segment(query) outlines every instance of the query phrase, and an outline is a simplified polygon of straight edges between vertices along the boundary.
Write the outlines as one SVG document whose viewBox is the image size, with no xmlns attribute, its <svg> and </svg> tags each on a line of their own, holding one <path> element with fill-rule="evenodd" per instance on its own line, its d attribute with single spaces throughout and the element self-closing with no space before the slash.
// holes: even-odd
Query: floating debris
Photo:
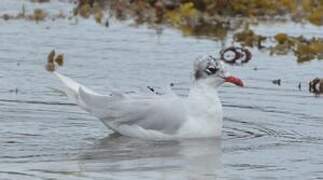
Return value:
<svg viewBox="0 0 323 180">
<path fill-rule="evenodd" d="M 323 93 L 323 79 L 321 79 L 317 77 L 318 78 L 316 78 L 309 82 L 309 91 L 312 93 L 319 94 Z"/>
<path fill-rule="evenodd" d="M 301 81 L 300 83 L 299 81 L 298 88 L 301 92 L 302 88 Z"/>
<path fill-rule="evenodd" d="M 234 47 L 232 46 L 220 51 L 221 60 L 229 64 L 243 64 L 247 63 L 252 59 L 252 55 L 250 51 L 248 49 L 239 47 Z"/>
<path fill-rule="evenodd" d="M 63 66 L 64 62 L 64 55 L 63 54 L 59 54 L 55 59 L 55 61 L 59 66 Z"/>
<path fill-rule="evenodd" d="M 19 93 L 19 89 L 17 88 L 9 90 L 10 93 L 13 93 L 18 94 Z"/>
<path fill-rule="evenodd" d="M 109 19 L 106 19 L 105 26 L 106 27 L 108 28 L 110 26 Z"/>
<path fill-rule="evenodd" d="M 55 64 L 53 63 L 47 63 L 46 66 L 46 70 L 50 72 L 54 72 L 56 69 Z"/>
<path fill-rule="evenodd" d="M 45 66 L 46 70 L 50 72 L 54 72 L 56 69 L 56 63 L 59 66 L 63 66 L 64 62 L 64 55 L 62 54 L 60 54 L 55 57 L 55 50 L 53 50 L 48 54 L 47 63 Z"/>
<path fill-rule="evenodd" d="M 150 90 L 150 91 L 155 93 L 155 91 L 153 87 L 149 86 L 146 87 Z"/>
<path fill-rule="evenodd" d="M 4 14 L 2 18 L 6 21 L 10 19 L 10 15 L 6 14 Z"/>
<path fill-rule="evenodd" d="M 55 51 L 56 50 L 52 50 L 48 55 L 48 59 L 47 57 L 48 60 L 48 63 L 54 63 Z"/>
<path fill-rule="evenodd" d="M 153 93 L 157 95 L 161 95 L 161 93 L 160 93 L 153 88 L 154 87 L 148 86 L 146 87 Z"/>
<path fill-rule="evenodd" d="M 275 79 L 277 80 L 273 80 L 272 83 L 276 85 L 281 86 L 281 79 Z"/>
</svg>

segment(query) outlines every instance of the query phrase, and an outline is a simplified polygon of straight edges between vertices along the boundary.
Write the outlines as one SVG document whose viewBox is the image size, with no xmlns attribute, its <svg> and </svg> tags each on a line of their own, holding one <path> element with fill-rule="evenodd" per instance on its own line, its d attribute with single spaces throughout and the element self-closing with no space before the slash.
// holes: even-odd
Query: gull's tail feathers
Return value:
<svg viewBox="0 0 323 180">
<path fill-rule="evenodd" d="M 83 109 L 87 111 L 89 111 L 90 110 L 88 106 L 85 101 L 81 98 L 79 89 L 81 88 L 85 89 L 90 92 L 94 92 L 68 77 L 61 74 L 57 72 L 53 72 L 54 75 L 60 79 L 64 86 L 64 91 L 68 97 L 72 99 L 78 105 Z"/>
<path fill-rule="evenodd" d="M 88 88 L 83 85 L 82 85 L 68 77 L 61 74 L 57 72 L 54 72 L 55 76 L 57 76 L 61 81 L 64 85 L 64 91 L 67 95 L 69 97 L 74 101 L 83 109 L 90 113 L 99 118 L 106 116 L 106 110 L 109 108 L 110 104 L 111 104 L 124 98 L 123 94 L 117 92 L 113 92 L 112 91 L 110 95 L 103 95 L 99 94 Z"/>
</svg>

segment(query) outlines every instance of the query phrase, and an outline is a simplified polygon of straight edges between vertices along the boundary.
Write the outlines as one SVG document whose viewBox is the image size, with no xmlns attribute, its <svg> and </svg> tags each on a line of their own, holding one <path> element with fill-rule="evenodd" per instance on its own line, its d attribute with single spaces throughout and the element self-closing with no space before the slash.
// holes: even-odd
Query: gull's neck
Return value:
<svg viewBox="0 0 323 180">
<path fill-rule="evenodd" d="M 218 88 L 211 85 L 211 83 L 206 80 L 200 80 L 194 82 L 192 87 L 190 90 L 188 98 L 193 100 L 194 98 L 194 101 L 200 101 L 198 100 L 205 102 L 215 101 L 216 103 L 220 103 L 217 90 Z"/>
<path fill-rule="evenodd" d="M 218 86 L 214 81 L 210 80 L 206 80 L 208 79 L 204 80 L 195 80 L 193 83 L 192 89 L 190 90 L 196 90 L 210 92 L 214 93 L 214 91 L 217 95 Z"/>
<path fill-rule="evenodd" d="M 191 121 L 197 122 L 197 126 L 201 126 L 200 128 L 196 127 L 196 129 L 201 129 L 202 132 L 198 132 L 201 133 L 210 134 L 218 137 L 221 133 L 222 125 L 222 106 L 217 92 L 217 88 L 213 87 L 208 83 L 204 81 L 195 81 L 190 91 L 187 100 L 188 115 Z"/>
</svg>

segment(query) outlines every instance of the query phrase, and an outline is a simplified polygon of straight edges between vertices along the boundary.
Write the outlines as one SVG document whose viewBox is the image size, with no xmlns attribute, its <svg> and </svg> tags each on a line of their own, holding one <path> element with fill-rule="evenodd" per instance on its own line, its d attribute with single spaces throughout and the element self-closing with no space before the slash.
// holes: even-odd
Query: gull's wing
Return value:
<svg viewBox="0 0 323 180">
<path fill-rule="evenodd" d="M 90 113 L 99 118 L 111 127 L 117 127 L 122 125 L 137 126 L 146 129 L 153 130 L 157 130 L 169 134 L 175 133 L 178 128 L 185 122 L 186 118 L 186 114 L 183 101 L 181 98 L 172 96 L 165 95 L 161 96 L 134 96 L 118 95 L 104 96 L 91 93 L 82 88 L 79 89 L 81 99 L 86 105 Z"/>
<path fill-rule="evenodd" d="M 55 75 L 63 82 L 67 89 L 66 93 L 74 99 L 75 99 L 78 105 L 95 116 L 99 118 L 107 125 L 111 127 L 115 130 L 122 125 L 135 126 L 150 130 L 155 130 L 169 134 L 175 133 L 178 128 L 186 121 L 186 116 L 185 105 L 183 99 L 173 94 L 144 96 L 138 95 L 129 95 L 113 92 L 109 95 L 101 95 L 96 93 L 82 85 L 63 75 L 56 73 Z"/>
</svg>

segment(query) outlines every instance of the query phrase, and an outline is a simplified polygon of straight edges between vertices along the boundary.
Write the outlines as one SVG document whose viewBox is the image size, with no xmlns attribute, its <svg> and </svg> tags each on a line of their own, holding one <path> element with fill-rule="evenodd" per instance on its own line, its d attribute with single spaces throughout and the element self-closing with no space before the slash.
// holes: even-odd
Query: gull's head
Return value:
<svg viewBox="0 0 323 180">
<path fill-rule="evenodd" d="M 225 67 L 223 62 L 219 59 L 217 59 L 211 56 L 202 56 L 204 57 L 199 57 L 194 63 L 194 80 L 197 82 L 204 82 L 216 88 L 221 86 L 222 84 L 226 82 L 234 84 L 238 86 L 243 87 L 243 82 L 238 78 L 230 75 L 227 71 Z"/>
</svg>

